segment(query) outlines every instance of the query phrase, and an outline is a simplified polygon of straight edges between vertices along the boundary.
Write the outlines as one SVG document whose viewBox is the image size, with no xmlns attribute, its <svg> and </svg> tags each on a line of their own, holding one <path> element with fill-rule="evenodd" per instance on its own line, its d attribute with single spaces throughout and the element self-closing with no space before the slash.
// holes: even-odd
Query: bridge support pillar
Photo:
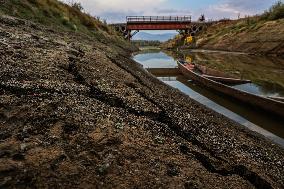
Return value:
<svg viewBox="0 0 284 189">
<path fill-rule="evenodd" d="M 135 35 L 140 31 L 138 30 L 134 30 L 136 31 L 132 33 L 132 30 L 127 30 L 125 35 L 125 39 L 126 39 L 130 41 L 134 35 Z"/>
<path fill-rule="evenodd" d="M 129 40 L 130 41 L 132 37 L 131 34 L 131 30 L 128 30 L 127 33 L 127 40 Z"/>
</svg>

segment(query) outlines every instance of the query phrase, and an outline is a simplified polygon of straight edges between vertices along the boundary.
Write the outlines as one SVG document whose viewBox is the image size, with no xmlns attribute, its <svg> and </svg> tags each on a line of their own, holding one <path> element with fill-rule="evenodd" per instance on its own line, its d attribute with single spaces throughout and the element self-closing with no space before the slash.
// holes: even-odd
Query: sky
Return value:
<svg viewBox="0 0 284 189">
<path fill-rule="evenodd" d="M 80 2 L 83 6 L 86 12 L 94 16 L 98 16 L 102 18 L 102 19 L 106 19 L 108 23 L 122 22 L 125 21 L 125 17 L 129 15 L 140 15 L 138 16 L 147 15 L 152 15 L 156 16 L 161 15 L 166 16 L 171 15 L 175 16 L 180 15 L 191 15 L 193 19 L 197 19 L 203 12 L 206 17 L 211 19 L 230 18 L 237 18 L 239 13 L 242 16 L 248 15 L 259 14 L 270 7 L 277 0 L 61 0 L 67 2 Z"/>
<path fill-rule="evenodd" d="M 201 14 L 205 14 L 206 19 L 211 19 L 215 20 L 217 19 L 228 18 L 235 19 L 239 16 L 244 17 L 247 15 L 253 15 L 262 13 L 278 0 L 60 0 L 68 3 L 73 2 L 80 2 L 83 6 L 85 11 L 91 15 L 100 17 L 103 20 L 105 20 L 109 23 L 118 23 L 125 22 L 125 17 L 128 16 L 183 16 L 188 15 L 192 16 L 192 20 L 197 20 Z"/>
</svg>

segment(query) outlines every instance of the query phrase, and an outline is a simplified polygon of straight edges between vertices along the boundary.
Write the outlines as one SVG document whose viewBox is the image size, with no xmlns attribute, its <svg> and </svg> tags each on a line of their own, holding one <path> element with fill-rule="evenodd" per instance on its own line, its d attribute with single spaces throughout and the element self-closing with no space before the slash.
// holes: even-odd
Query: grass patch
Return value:
<svg viewBox="0 0 284 189">
<path fill-rule="evenodd" d="M 86 33 L 88 33 L 100 30 L 105 32 L 114 34 L 115 32 L 110 29 L 106 24 L 102 22 L 97 18 L 93 17 L 86 13 L 84 13 L 82 8 L 79 3 L 75 3 L 71 5 L 68 5 L 56 0 L 6 0 L 0 7 L 0 12 L 3 14 L 9 15 L 26 19 L 43 24 L 48 25 L 55 25 L 69 30 L 78 31 L 76 30 Z"/>
</svg>

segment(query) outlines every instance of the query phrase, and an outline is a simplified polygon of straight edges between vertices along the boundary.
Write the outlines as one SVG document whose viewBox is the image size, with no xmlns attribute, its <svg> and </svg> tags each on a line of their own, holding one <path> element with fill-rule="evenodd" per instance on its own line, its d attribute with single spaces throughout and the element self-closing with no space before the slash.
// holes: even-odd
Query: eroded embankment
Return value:
<svg viewBox="0 0 284 189">
<path fill-rule="evenodd" d="M 280 56 L 284 56 L 284 19 L 280 19 L 273 21 L 267 21 L 261 20 L 257 17 L 253 18 L 249 18 L 231 21 L 221 21 L 215 24 L 209 26 L 205 28 L 200 32 L 196 34 L 195 38 L 193 43 L 184 44 L 185 38 L 179 35 L 161 45 L 162 49 L 198 49 L 213 50 L 235 52 L 240 52 L 250 54 L 265 55 Z"/>
<path fill-rule="evenodd" d="M 273 55 L 284 56 L 284 19 L 281 19 L 273 21 L 262 21 L 256 18 L 246 18 L 241 20 L 226 22 L 221 22 L 212 26 L 208 27 L 207 30 L 198 35 L 196 44 L 197 48 L 216 50 L 221 50 L 237 52 L 242 52 L 254 54 L 269 54 Z"/>
<path fill-rule="evenodd" d="M 284 184 L 284 154 L 283 149 L 239 125 L 209 110 L 178 91 L 169 87 L 151 76 L 136 63 L 128 58 L 127 49 L 104 40 L 99 41 L 79 34 L 57 32 L 49 28 L 12 18 L 0 17 L 0 67 L 0 186 L 4 188 L 22 187 L 77 188 L 272 188 L 281 188 Z"/>
</svg>

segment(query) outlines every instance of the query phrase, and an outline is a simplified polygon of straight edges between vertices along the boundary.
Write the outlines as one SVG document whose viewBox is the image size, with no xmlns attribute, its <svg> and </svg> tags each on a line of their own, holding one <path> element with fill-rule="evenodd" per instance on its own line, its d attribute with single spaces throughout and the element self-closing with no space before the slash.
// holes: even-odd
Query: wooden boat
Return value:
<svg viewBox="0 0 284 189">
<path fill-rule="evenodd" d="M 196 64 L 195 66 L 198 71 L 201 72 L 203 77 L 219 82 L 223 83 L 224 84 L 240 84 L 251 83 L 251 81 L 249 80 L 245 80 L 237 78 L 235 78 L 229 75 L 224 73 L 202 65 L 198 65 Z"/>
<path fill-rule="evenodd" d="M 203 74 L 202 76 L 209 79 L 219 82 L 223 83 L 224 84 L 242 84 L 251 83 L 251 81 L 250 80 L 246 80 L 234 78 L 228 77 L 220 77 L 216 76 L 208 75 Z"/>
<path fill-rule="evenodd" d="M 267 97 L 278 101 L 284 102 L 284 97 L 274 97 L 271 96 Z"/>
<path fill-rule="evenodd" d="M 204 86 L 224 94 L 229 97 L 231 97 L 245 103 L 249 104 L 253 106 L 275 114 L 284 118 L 284 102 L 274 99 L 267 97 L 257 95 L 240 90 L 224 84 L 202 76 L 202 74 L 198 73 L 198 70 L 195 65 L 182 61 L 178 61 L 178 66 L 182 74 L 186 77 L 203 85 Z"/>
</svg>

